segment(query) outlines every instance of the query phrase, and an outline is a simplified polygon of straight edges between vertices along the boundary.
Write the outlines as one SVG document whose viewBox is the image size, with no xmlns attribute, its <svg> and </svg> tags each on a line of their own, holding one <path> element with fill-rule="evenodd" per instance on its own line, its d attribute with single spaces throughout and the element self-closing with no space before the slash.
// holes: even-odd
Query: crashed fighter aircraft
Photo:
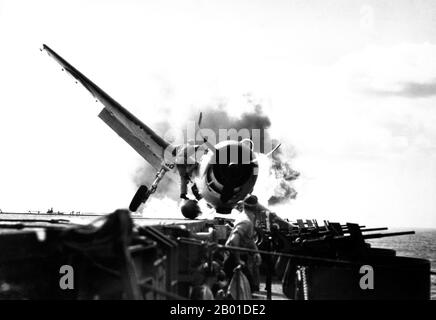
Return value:
<svg viewBox="0 0 436 320">
<path fill-rule="evenodd" d="M 187 181 L 195 182 L 193 190 L 196 200 L 187 198 L 185 192 L 180 192 L 184 202 L 181 208 L 183 216 L 193 219 L 201 212 L 196 201 L 202 198 L 219 213 L 225 214 L 230 213 L 237 203 L 252 192 L 257 179 L 258 162 L 250 139 L 245 139 L 241 141 L 227 140 L 214 145 L 201 135 L 201 113 L 198 123 L 199 134 L 203 139 L 201 147 L 204 147 L 203 152 L 198 153 L 199 147 L 186 145 L 180 146 L 173 145 L 166 141 L 127 110 L 100 88 L 46 45 L 43 45 L 43 49 L 62 66 L 62 70 L 67 72 L 79 82 L 99 101 L 105 106 L 98 116 L 144 158 L 157 172 L 151 187 L 140 186 L 132 200 L 129 209 L 135 212 L 156 190 L 159 183 L 167 173 L 171 175 L 177 169 L 181 178 L 182 190 L 186 188 Z M 280 146 L 276 146 L 270 153 L 271 154 Z"/>
</svg>

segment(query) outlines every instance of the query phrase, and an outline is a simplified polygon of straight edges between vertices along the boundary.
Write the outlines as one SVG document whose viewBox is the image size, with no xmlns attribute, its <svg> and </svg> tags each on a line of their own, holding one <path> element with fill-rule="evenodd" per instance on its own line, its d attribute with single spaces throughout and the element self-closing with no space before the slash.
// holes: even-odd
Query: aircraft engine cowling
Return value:
<svg viewBox="0 0 436 320">
<path fill-rule="evenodd" d="M 216 152 L 208 152 L 202 159 L 200 163 L 199 175 L 196 180 L 200 193 L 207 202 L 214 206 L 217 212 L 225 214 L 230 213 L 237 202 L 244 199 L 246 195 L 252 192 L 257 179 L 258 170 L 258 166 L 254 153 L 249 145 L 235 141 L 223 141 L 215 146 Z"/>
</svg>

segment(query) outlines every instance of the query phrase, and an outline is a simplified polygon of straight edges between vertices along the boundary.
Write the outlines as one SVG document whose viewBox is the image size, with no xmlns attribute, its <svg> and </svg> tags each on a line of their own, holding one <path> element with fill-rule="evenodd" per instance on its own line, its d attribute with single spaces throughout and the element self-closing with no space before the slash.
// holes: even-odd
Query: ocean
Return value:
<svg viewBox="0 0 436 320">
<path fill-rule="evenodd" d="M 388 248 L 396 250 L 398 256 L 414 257 L 427 259 L 431 261 L 431 266 L 432 270 L 436 270 L 436 229 L 423 229 L 410 228 L 406 229 L 389 229 L 389 232 L 403 231 L 410 230 L 414 230 L 417 234 L 411 235 L 383 238 L 379 239 L 375 239 L 368 241 L 373 247 Z M 436 275 L 431 275 L 431 299 L 436 301 Z"/>
</svg>

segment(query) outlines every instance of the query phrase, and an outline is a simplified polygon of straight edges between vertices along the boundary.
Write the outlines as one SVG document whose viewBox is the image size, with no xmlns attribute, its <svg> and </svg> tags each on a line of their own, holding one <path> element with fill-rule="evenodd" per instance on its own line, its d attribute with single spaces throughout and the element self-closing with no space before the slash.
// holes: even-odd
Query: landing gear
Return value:
<svg viewBox="0 0 436 320">
<path fill-rule="evenodd" d="M 188 199 L 190 200 L 185 200 L 182 206 L 181 207 L 181 211 L 184 217 L 190 219 L 195 219 L 201 214 L 201 210 L 198 204 L 197 200 Z"/>
<path fill-rule="evenodd" d="M 130 204 L 129 209 L 130 211 L 135 212 L 137 211 L 140 205 L 148 200 L 149 196 L 155 192 L 159 183 L 169 169 L 166 165 L 162 165 L 161 169 L 157 172 L 154 180 L 149 190 L 145 185 L 141 185 L 137 191 Z"/>
<path fill-rule="evenodd" d="M 150 195 L 149 189 L 145 185 L 141 185 L 138 189 L 133 198 L 129 206 L 129 210 L 133 212 L 136 212 L 141 204 L 145 202 L 146 202 Z"/>
</svg>

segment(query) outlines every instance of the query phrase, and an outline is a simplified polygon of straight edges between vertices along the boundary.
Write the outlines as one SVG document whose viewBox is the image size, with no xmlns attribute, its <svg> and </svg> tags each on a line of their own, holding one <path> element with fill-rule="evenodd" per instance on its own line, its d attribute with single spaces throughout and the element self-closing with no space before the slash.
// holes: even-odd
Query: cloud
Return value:
<svg viewBox="0 0 436 320">
<path fill-rule="evenodd" d="M 436 63 L 434 59 L 436 55 L 436 45 L 428 43 L 404 43 L 390 46 L 369 46 L 362 50 L 345 56 L 335 65 L 331 66 L 331 71 L 343 85 L 339 94 L 344 97 L 343 102 L 350 110 L 347 120 L 352 121 L 352 127 L 346 133 L 352 143 L 343 151 L 349 154 L 352 150 L 357 155 L 370 155 L 375 156 L 400 155 L 406 152 L 413 152 L 417 154 L 436 154 L 436 146 L 435 142 L 436 130 L 433 125 L 436 120 L 436 111 L 434 107 L 436 94 Z M 343 114 L 348 110 L 344 109 Z"/>
<path fill-rule="evenodd" d="M 431 81 L 426 83 L 414 82 L 405 82 L 398 85 L 400 88 L 397 90 L 384 90 L 370 89 L 366 90 L 367 93 L 382 97 L 387 97 L 394 96 L 410 98 L 424 98 L 431 97 L 436 95 L 436 78 Z"/>
<path fill-rule="evenodd" d="M 436 62 L 434 58 L 436 55 L 436 45 L 428 43 L 415 44 L 411 43 L 403 43 L 398 45 L 388 46 L 369 46 L 363 50 L 343 57 L 337 66 L 339 71 L 346 79 L 354 91 L 373 96 L 385 97 L 386 96 L 396 96 L 409 98 L 430 97 L 436 95 Z"/>
</svg>

